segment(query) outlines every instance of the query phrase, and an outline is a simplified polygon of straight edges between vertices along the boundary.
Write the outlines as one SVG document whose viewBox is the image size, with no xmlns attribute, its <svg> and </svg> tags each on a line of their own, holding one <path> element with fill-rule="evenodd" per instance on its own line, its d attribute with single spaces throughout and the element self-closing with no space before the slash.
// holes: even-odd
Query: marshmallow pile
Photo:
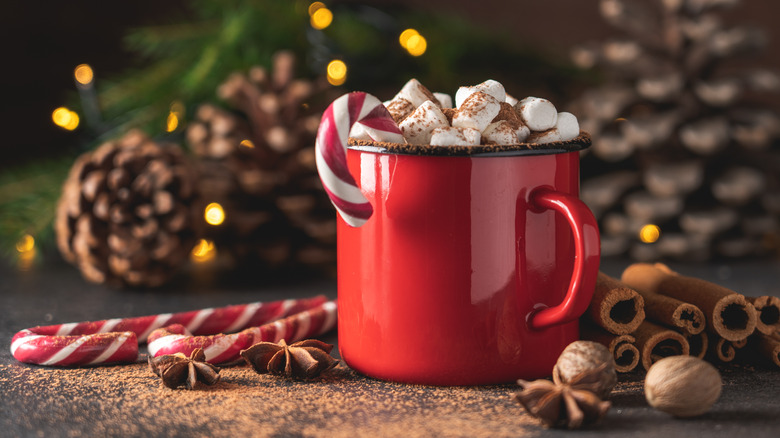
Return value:
<svg viewBox="0 0 780 438">
<path fill-rule="evenodd" d="M 572 140 L 580 134 L 579 124 L 575 116 L 567 112 L 558 112 L 550 100 L 534 97 L 527 97 L 519 101 L 506 93 L 502 84 L 494 80 L 489 80 L 477 85 L 460 87 L 455 95 L 455 107 L 450 95 L 443 93 L 432 93 L 416 79 L 410 79 L 396 96 L 384 104 L 403 133 L 406 143 L 439 146 L 473 146 L 484 144 L 509 145 L 523 143 L 534 143 L 539 144 Z M 362 140 L 375 141 L 370 128 L 355 123 L 350 136 Z"/>
</svg>

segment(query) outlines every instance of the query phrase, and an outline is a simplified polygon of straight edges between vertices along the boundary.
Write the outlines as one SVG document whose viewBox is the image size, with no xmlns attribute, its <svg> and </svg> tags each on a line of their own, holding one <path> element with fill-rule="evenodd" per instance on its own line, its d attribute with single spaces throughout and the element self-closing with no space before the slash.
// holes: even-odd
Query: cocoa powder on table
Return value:
<svg viewBox="0 0 780 438">
<path fill-rule="evenodd" d="M 257 374 L 247 366 L 224 368 L 220 371 L 221 379 L 215 386 L 201 386 L 195 390 L 165 388 L 144 362 L 132 365 L 68 369 L 46 368 L 20 364 L 0 365 L 0 386 L 4 387 L 6 408 L 28 414 L 20 421 L 40 435 L 145 436 L 191 434 L 219 437 L 224 436 L 317 435 L 333 437 L 374 435 L 395 436 L 515 436 L 541 430 L 539 422 L 527 415 L 511 397 L 519 388 L 514 385 L 475 387 L 436 387 L 384 382 L 363 377 L 342 364 L 318 380 L 304 382 Z"/>
</svg>

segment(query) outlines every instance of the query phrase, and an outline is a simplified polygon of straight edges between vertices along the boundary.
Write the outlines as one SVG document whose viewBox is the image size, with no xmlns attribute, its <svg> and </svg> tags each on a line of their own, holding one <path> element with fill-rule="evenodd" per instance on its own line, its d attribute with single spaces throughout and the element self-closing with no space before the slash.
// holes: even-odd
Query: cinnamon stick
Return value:
<svg viewBox="0 0 780 438">
<path fill-rule="evenodd" d="M 645 304 L 644 307 L 645 314 L 647 319 L 667 326 L 680 329 L 692 335 L 700 334 L 704 331 L 706 324 L 706 320 L 703 312 L 696 306 L 692 304 L 684 302 L 672 297 L 640 289 L 635 289 L 643 299 Z"/>
<path fill-rule="evenodd" d="M 748 301 L 752 303 L 757 312 L 757 322 L 756 329 L 766 335 L 770 335 L 780 333 L 780 298 L 772 296 L 761 296 L 757 297 L 746 297 Z"/>
<path fill-rule="evenodd" d="M 736 341 L 730 341 L 720 337 L 716 337 L 710 345 L 709 353 L 711 357 L 716 358 L 723 362 L 730 362 L 734 360 L 736 356 L 736 351 L 746 346 L 747 344 L 747 339 L 744 339 Z"/>
<path fill-rule="evenodd" d="M 688 355 L 690 351 L 690 347 L 685 337 L 681 334 L 673 330 L 665 328 L 648 321 L 644 321 L 633 334 L 636 339 L 636 346 L 640 353 L 642 365 L 647 371 L 653 363 L 665 357 L 677 355 Z"/>
<path fill-rule="evenodd" d="M 692 334 L 688 332 L 680 330 L 680 332 L 686 339 L 689 345 L 689 355 L 697 357 L 703 359 L 708 352 L 709 344 L 709 337 L 705 331 L 700 332 L 696 334 Z"/>
<path fill-rule="evenodd" d="M 593 322 L 611 333 L 618 335 L 624 335 L 633 332 L 645 318 L 644 302 L 641 296 L 634 290 L 617 280 L 599 271 L 594 293 L 586 313 Z"/>
<path fill-rule="evenodd" d="M 625 373 L 634 370 L 638 364 L 640 359 L 640 354 L 638 348 L 634 345 L 635 339 L 632 335 L 615 335 L 608 332 L 595 324 L 583 323 L 580 327 L 581 338 L 600 343 L 608 348 L 615 361 L 615 368 L 617 372 Z"/>
<path fill-rule="evenodd" d="M 780 367 L 780 335 L 768 335 L 758 332 L 751 337 L 750 341 L 752 349 L 761 356 L 767 359 L 775 366 Z"/>
<path fill-rule="evenodd" d="M 744 296 L 726 288 L 701 279 L 684 276 L 674 272 L 665 265 L 658 263 L 654 265 L 642 263 L 637 263 L 630 266 L 623 272 L 622 281 L 626 284 L 636 289 L 670 296 L 684 302 L 690 303 L 696 306 L 704 312 L 707 326 L 712 331 L 727 340 L 738 341 L 746 338 L 755 330 L 757 317 L 754 306 L 748 302 Z"/>
</svg>

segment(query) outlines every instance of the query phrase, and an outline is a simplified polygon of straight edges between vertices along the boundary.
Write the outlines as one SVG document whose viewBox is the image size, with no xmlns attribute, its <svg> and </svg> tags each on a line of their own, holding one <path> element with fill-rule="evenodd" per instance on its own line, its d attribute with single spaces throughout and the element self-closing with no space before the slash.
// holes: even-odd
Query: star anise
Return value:
<svg viewBox="0 0 780 438">
<path fill-rule="evenodd" d="M 239 353 L 259 374 L 269 373 L 299 379 L 311 379 L 334 367 L 339 362 L 329 354 L 334 346 L 314 339 L 310 339 L 287 345 L 283 339 L 279 343 L 265 342 L 260 342 Z"/>
<path fill-rule="evenodd" d="M 167 388 L 175 389 L 182 385 L 189 389 L 194 389 L 199 381 L 208 385 L 213 385 L 219 381 L 219 368 L 205 361 L 205 355 L 202 349 L 196 348 L 189 357 L 182 353 L 178 353 L 171 355 L 165 355 L 158 357 L 149 357 L 148 361 L 151 371 L 162 378 L 163 383 Z"/>
<path fill-rule="evenodd" d="M 515 395 L 516 400 L 522 405 L 529 414 L 540 419 L 546 426 L 560 428 L 576 429 L 586 424 L 596 423 L 603 418 L 612 404 L 608 401 L 603 401 L 595 394 L 603 370 L 602 366 L 595 369 L 578 374 L 567 383 L 557 384 L 545 379 L 530 382 L 523 380 L 518 380 L 518 384 L 522 386 L 523 390 Z"/>
</svg>

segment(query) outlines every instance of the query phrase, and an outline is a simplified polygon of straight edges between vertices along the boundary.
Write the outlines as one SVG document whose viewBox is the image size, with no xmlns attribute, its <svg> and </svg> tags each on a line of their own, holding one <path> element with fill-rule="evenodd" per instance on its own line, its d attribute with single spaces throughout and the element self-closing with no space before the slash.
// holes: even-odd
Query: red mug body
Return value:
<svg viewBox="0 0 780 438">
<path fill-rule="evenodd" d="M 579 338 L 577 318 L 585 311 L 595 286 L 599 255 L 598 230 L 592 215 L 579 200 L 579 153 L 574 151 L 496 156 L 433 156 L 396 154 L 350 149 L 347 156 L 348 167 L 375 211 L 365 224 L 355 229 L 338 219 L 338 334 L 341 357 L 350 367 L 365 375 L 385 380 L 432 385 L 471 385 L 500 383 L 549 376 L 555 361 L 565 346 Z M 579 205 L 562 211 L 556 200 L 560 197 Z M 535 316 L 550 319 L 546 324 L 532 324 Z"/>
</svg>

